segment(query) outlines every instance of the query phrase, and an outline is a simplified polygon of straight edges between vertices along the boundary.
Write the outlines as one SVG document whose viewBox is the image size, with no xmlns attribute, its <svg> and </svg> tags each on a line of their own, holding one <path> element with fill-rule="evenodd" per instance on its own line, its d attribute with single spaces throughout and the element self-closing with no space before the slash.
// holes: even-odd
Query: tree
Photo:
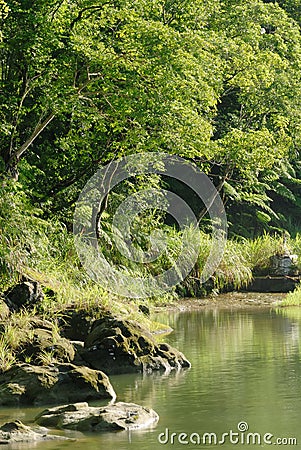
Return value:
<svg viewBox="0 0 301 450">
<path fill-rule="evenodd" d="M 271 196 L 271 192 L 279 190 L 279 179 L 282 173 L 283 164 L 294 158 L 299 145 L 300 135 L 300 89 L 298 80 L 300 76 L 300 31 L 298 25 L 276 4 L 264 4 L 260 2 L 251 2 L 246 4 L 228 1 L 223 14 L 218 14 L 213 22 L 214 29 L 223 29 L 229 40 L 223 40 L 222 49 L 224 56 L 224 91 L 221 96 L 216 119 L 215 139 L 218 145 L 217 158 L 220 163 L 219 173 L 225 170 L 223 161 L 227 161 L 227 166 L 231 168 L 231 175 L 225 184 L 225 196 L 228 200 L 229 214 L 234 206 L 234 217 L 237 213 L 237 205 L 243 215 L 244 205 L 249 204 L 257 213 L 258 222 L 264 226 L 273 219 L 277 219 Z M 256 224 L 256 214 L 249 214 L 248 224 L 251 216 Z"/>
<path fill-rule="evenodd" d="M 17 177 L 20 171 L 20 180 L 31 194 L 34 201 L 42 203 L 48 214 L 60 214 L 66 218 L 72 211 L 72 206 L 85 180 L 94 173 L 98 165 L 114 158 L 135 152 L 164 151 L 191 159 L 210 175 L 222 193 L 231 213 L 232 208 L 246 204 L 258 211 L 259 221 L 273 216 L 272 193 L 280 190 L 282 167 L 296 157 L 300 143 L 300 27 L 289 15 L 291 9 L 285 5 L 286 11 L 277 4 L 258 0 L 250 2 L 213 0 L 209 2 L 188 0 L 164 1 L 140 0 L 134 3 L 125 0 L 94 2 L 90 0 L 69 1 L 63 0 L 14 1 L 7 2 L 10 12 L 3 24 L 3 42 L 1 48 L 1 128 L 0 149 L 4 169 Z"/>
</svg>

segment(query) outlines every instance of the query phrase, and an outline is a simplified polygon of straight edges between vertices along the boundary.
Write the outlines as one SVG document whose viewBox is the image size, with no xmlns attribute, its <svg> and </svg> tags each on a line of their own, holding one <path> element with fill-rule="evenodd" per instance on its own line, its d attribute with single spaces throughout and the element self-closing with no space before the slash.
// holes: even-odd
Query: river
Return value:
<svg viewBox="0 0 301 450">
<path fill-rule="evenodd" d="M 148 450 L 194 448 L 207 448 L 242 449 L 248 440 L 250 448 L 261 448 L 281 441 L 286 448 L 299 448 L 301 441 L 300 419 L 301 415 L 301 381 L 300 346 L 301 308 L 291 308 L 273 309 L 264 307 L 236 309 L 205 308 L 201 310 L 163 312 L 156 316 L 157 320 L 171 326 L 175 331 L 163 339 L 183 351 L 192 364 L 192 369 L 169 374 L 133 375 L 112 376 L 111 380 L 120 401 L 135 402 L 155 409 L 160 416 L 160 422 L 152 429 L 143 431 L 77 435 L 77 442 L 52 442 L 39 444 L 34 447 L 38 449 L 95 450 Z M 42 408 L 2 409 L 0 409 L 1 423 L 11 418 L 19 418 L 24 422 L 32 419 Z M 298 445 L 292 445 L 292 438 L 298 440 Z M 216 438 L 217 445 L 213 445 Z"/>
</svg>

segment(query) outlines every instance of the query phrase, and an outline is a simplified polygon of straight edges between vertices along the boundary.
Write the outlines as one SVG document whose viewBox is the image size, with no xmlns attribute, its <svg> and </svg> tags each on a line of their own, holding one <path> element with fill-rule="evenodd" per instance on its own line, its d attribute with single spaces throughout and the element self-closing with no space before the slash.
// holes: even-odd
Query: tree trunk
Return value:
<svg viewBox="0 0 301 450">
<path fill-rule="evenodd" d="M 38 124 L 29 138 L 24 142 L 22 146 L 10 155 L 9 154 L 8 160 L 6 164 L 6 168 L 7 172 L 13 179 L 18 180 L 18 174 L 17 165 L 21 157 L 26 151 L 29 147 L 40 134 L 48 125 L 52 121 L 56 114 L 51 113 L 42 123 Z"/>
</svg>

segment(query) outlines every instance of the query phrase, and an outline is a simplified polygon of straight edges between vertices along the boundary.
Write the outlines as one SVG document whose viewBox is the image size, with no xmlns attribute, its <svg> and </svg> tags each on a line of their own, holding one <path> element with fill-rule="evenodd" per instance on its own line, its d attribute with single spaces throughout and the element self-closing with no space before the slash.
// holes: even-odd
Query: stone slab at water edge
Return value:
<svg viewBox="0 0 301 450">
<path fill-rule="evenodd" d="M 30 427 L 25 425 L 18 420 L 6 423 L 0 427 L 0 445 L 4 445 L 24 443 L 31 443 L 39 441 L 59 440 L 70 441 L 71 439 L 62 436 L 52 435 L 48 435 L 48 430 L 43 427 Z"/>
<path fill-rule="evenodd" d="M 91 407 L 85 402 L 61 406 L 53 408 L 47 409 L 38 415 L 35 420 L 40 425 L 50 427 L 76 430 L 81 431 L 93 431 L 97 432 L 106 431 L 129 430 L 135 430 L 148 427 L 158 422 L 159 418 L 158 414 L 154 410 L 132 403 L 128 403 L 120 402 L 102 407 Z"/>
<path fill-rule="evenodd" d="M 108 377 L 103 372 L 91 369 L 87 367 L 77 366 L 70 364 L 62 364 L 58 366 L 47 366 L 43 367 L 26 364 L 17 364 L 7 371 L 0 375 L 0 405 L 7 405 L 30 404 L 38 405 L 47 404 L 59 404 L 62 402 L 74 402 L 86 400 L 98 400 L 104 398 L 115 399 L 116 395 Z"/>
</svg>

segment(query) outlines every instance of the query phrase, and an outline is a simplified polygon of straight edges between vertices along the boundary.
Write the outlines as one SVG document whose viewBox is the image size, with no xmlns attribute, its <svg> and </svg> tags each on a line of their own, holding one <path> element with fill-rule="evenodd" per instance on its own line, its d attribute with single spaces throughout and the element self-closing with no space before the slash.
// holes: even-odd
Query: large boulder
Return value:
<svg viewBox="0 0 301 450">
<path fill-rule="evenodd" d="M 49 435 L 47 433 L 47 429 L 40 427 L 35 426 L 34 428 L 25 425 L 18 420 L 6 423 L 0 427 L 0 445 L 4 445 L 34 442 L 40 441 L 55 440 L 72 440 L 64 436 Z"/>
<path fill-rule="evenodd" d="M 35 420 L 40 425 L 50 427 L 69 429 L 83 431 L 94 431 L 98 432 L 103 431 L 132 430 L 148 427 L 156 423 L 159 419 L 158 414 L 153 410 L 136 404 L 120 402 L 103 407 L 90 407 L 86 402 L 60 406 L 55 408 L 47 409 L 38 415 Z"/>
<path fill-rule="evenodd" d="M 105 318 L 95 321 L 90 332 L 86 338 L 85 343 L 85 347 L 80 353 L 81 358 L 91 367 L 98 370 L 102 370 L 109 374 L 133 372 L 150 372 L 154 370 L 158 370 L 169 371 L 173 369 L 188 368 L 190 364 L 183 354 L 169 345 L 164 343 L 157 343 L 151 334 L 134 321 L 117 319 L 106 317 Z"/>
<path fill-rule="evenodd" d="M 70 364 L 62 364 L 58 366 L 48 366 L 44 367 L 25 364 L 17 364 L 4 373 L 0 375 L 0 405 L 7 405 L 30 404 L 36 405 L 47 404 L 58 404 L 62 402 L 76 402 L 85 400 L 90 401 L 104 398 L 115 399 L 116 395 L 108 378 L 104 373 L 82 366 L 77 366 Z"/>
</svg>

